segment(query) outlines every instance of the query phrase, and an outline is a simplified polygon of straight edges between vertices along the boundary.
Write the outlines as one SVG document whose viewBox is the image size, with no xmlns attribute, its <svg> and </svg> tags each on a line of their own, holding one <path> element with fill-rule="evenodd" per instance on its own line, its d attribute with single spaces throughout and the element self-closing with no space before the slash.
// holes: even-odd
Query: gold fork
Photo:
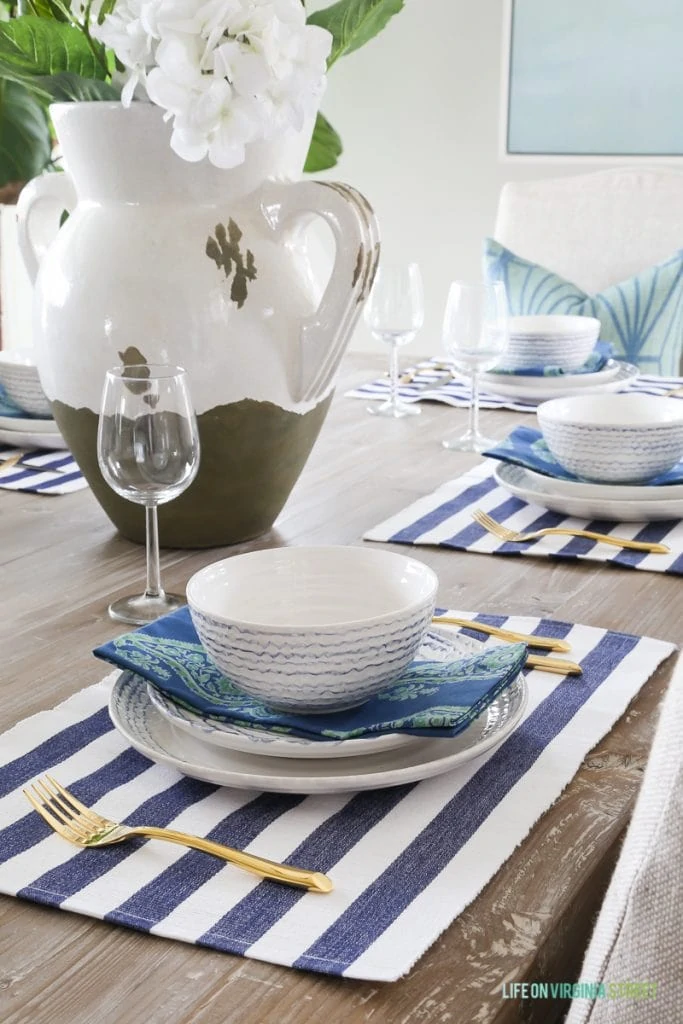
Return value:
<svg viewBox="0 0 683 1024">
<path fill-rule="evenodd" d="M 486 530 L 504 541 L 521 543 L 534 540 L 547 535 L 560 535 L 584 537 L 622 548 L 626 548 L 653 553 L 669 554 L 671 550 L 664 544 L 635 541 L 578 529 L 552 528 L 545 528 L 527 533 L 513 531 L 503 526 L 482 510 L 478 509 L 472 513 L 473 519 Z"/>
<path fill-rule="evenodd" d="M 63 838 L 81 847 L 95 847 L 115 844 L 136 836 L 166 840 L 211 854 L 264 878 L 321 893 L 328 893 L 334 888 L 332 881 L 323 874 L 275 862 L 204 839 L 173 830 L 150 826 L 128 827 L 105 818 L 84 805 L 50 775 L 34 782 L 30 790 L 23 790 L 25 796 L 42 818 Z"/>
</svg>

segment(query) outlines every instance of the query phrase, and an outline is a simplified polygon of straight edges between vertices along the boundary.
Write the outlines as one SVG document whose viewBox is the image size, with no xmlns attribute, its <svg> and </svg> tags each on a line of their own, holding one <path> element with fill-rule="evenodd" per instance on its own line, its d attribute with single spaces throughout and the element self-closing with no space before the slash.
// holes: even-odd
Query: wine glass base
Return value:
<svg viewBox="0 0 683 1024">
<path fill-rule="evenodd" d="M 108 612 L 110 617 L 115 620 L 136 625 L 144 625 L 155 621 L 159 618 L 186 605 L 186 598 L 181 595 L 166 593 L 162 591 L 158 596 L 154 597 L 143 594 L 121 598 L 109 605 Z"/>
<path fill-rule="evenodd" d="M 404 403 L 399 401 L 394 403 L 388 400 L 376 405 L 367 406 L 368 413 L 378 416 L 393 418 L 402 418 L 408 416 L 416 416 L 421 414 L 421 410 L 417 405 Z"/>
<path fill-rule="evenodd" d="M 444 439 L 441 443 L 443 448 L 454 451 L 476 452 L 481 453 L 489 449 L 497 446 L 500 442 L 496 439 L 488 438 L 478 432 L 476 433 L 468 430 L 463 434 L 456 437 L 449 437 Z"/>
</svg>

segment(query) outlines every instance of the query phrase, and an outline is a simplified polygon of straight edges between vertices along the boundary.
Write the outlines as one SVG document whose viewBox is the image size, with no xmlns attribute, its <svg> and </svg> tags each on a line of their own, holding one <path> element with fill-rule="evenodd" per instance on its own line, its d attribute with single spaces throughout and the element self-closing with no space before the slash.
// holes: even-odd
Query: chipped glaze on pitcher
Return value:
<svg viewBox="0 0 683 1024">
<path fill-rule="evenodd" d="M 44 175 L 30 183 L 21 195 L 18 211 L 21 251 L 35 283 L 35 339 L 41 378 L 59 428 L 103 508 L 125 537 L 144 540 L 143 510 L 115 495 L 99 475 L 96 452 L 97 419 L 105 371 L 119 363 L 172 363 L 187 368 L 200 431 L 202 454 L 199 475 L 187 492 L 159 510 L 161 544 L 184 547 L 227 545 L 267 532 L 281 510 L 310 453 L 330 403 L 336 371 L 374 277 L 379 253 L 378 229 L 371 208 L 358 191 L 337 183 L 293 180 L 301 170 L 310 132 L 275 143 L 252 143 L 244 164 L 232 171 L 181 161 L 169 147 L 170 131 L 157 107 L 139 102 L 126 110 L 116 103 L 59 103 L 50 108 L 69 173 Z M 296 244 L 297 235 L 313 213 L 325 218 L 337 243 L 331 278 L 320 301 Z M 70 216 L 54 236 L 64 208 Z"/>
</svg>

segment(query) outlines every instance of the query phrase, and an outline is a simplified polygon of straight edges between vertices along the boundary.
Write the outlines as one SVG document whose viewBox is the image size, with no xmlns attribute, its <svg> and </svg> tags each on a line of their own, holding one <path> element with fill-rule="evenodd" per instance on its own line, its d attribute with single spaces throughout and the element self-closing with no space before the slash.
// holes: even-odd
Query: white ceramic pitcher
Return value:
<svg viewBox="0 0 683 1024">
<path fill-rule="evenodd" d="M 169 147 L 170 130 L 156 106 L 139 102 L 126 109 L 116 102 L 54 104 L 51 112 L 68 172 L 45 174 L 25 187 L 18 206 L 20 247 L 30 276 L 35 280 L 35 340 L 41 377 L 58 425 L 104 509 L 124 534 L 140 540 L 145 536 L 139 509 L 115 496 L 100 477 L 96 457 L 97 418 L 105 370 L 122 362 L 174 363 L 187 368 L 200 429 L 202 460 L 198 479 L 185 494 L 160 510 L 161 543 L 174 546 L 209 546 L 236 542 L 262 533 L 272 525 L 307 459 L 329 404 L 336 371 L 374 276 L 379 253 L 377 223 L 367 202 L 354 188 L 330 182 L 298 181 L 310 133 L 275 143 L 252 143 L 244 164 L 230 171 L 180 160 Z M 315 214 L 322 216 L 332 230 L 337 250 L 331 275 L 320 303 L 296 243 L 302 226 Z M 57 231 L 65 209 L 70 216 Z"/>
</svg>

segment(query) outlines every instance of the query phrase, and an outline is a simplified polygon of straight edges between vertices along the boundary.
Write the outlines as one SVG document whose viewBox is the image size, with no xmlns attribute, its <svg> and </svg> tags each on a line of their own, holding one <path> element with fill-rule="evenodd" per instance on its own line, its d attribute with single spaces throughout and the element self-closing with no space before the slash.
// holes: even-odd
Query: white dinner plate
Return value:
<svg viewBox="0 0 683 1024">
<path fill-rule="evenodd" d="M 531 484 L 535 487 L 547 488 L 547 481 L 551 479 L 551 489 L 558 494 L 565 494 L 571 497 L 606 500 L 654 501 L 663 500 L 683 500 L 683 484 L 674 484 L 657 486 L 647 485 L 593 483 L 552 478 L 527 468 L 527 473 Z"/>
<path fill-rule="evenodd" d="M 149 698 L 156 710 L 178 729 L 193 736 L 198 741 L 224 748 L 262 756 L 305 758 L 336 758 L 368 755 L 422 742 L 420 737 L 397 733 L 344 740 L 330 740 L 318 741 L 296 736 L 280 735 L 264 729 L 245 727 L 213 719 L 178 704 L 147 682 Z M 480 641 L 449 630 L 432 629 L 426 636 L 417 657 L 423 660 L 450 661 L 476 653 L 481 647 Z"/>
<path fill-rule="evenodd" d="M 58 432 L 55 420 L 51 418 L 20 417 L 0 415 L 0 429 L 11 430 L 29 431 L 33 433 L 54 433 Z"/>
<path fill-rule="evenodd" d="M 577 394 L 614 391 L 624 387 L 636 378 L 639 373 L 638 368 L 631 364 L 610 360 L 602 370 L 592 374 L 563 375 L 555 377 L 537 377 L 489 373 L 482 373 L 481 378 L 483 388 L 493 394 L 539 402 L 558 397 L 564 397 Z"/>
<path fill-rule="evenodd" d="M 683 499 L 640 500 L 618 499 L 607 497 L 577 497 L 555 489 L 553 478 L 532 474 L 524 467 L 507 463 L 499 465 L 494 474 L 496 481 L 510 493 L 528 502 L 549 510 L 584 519 L 599 519 L 620 522 L 643 522 L 679 519 L 683 518 Z"/>
<path fill-rule="evenodd" d="M 131 672 L 123 672 L 114 683 L 108 710 L 113 724 L 131 746 L 154 762 L 166 765 L 185 775 L 218 785 L 257 791 L 311 794 L 348 792 L 396 786 L 440 775 L 476 758 L 501 744 L 522 719 L 527 699 L 527 684 L 521 675 L 461 734 L 453 738 L 421 739 L 405 747 L 349 758 L 306 759 L 265 757 L 224 749 L 199 741 L 175 728 L 151 704 L 145 682 Z"/>
<path fill-rule="evenodd" d="M 16 447 L 41 448 L 47 450 L 67 450 L 67 444 L 59 432 L 40 432 L 0 428 L 0 442 L 11 444 Z"/>
</svg>

